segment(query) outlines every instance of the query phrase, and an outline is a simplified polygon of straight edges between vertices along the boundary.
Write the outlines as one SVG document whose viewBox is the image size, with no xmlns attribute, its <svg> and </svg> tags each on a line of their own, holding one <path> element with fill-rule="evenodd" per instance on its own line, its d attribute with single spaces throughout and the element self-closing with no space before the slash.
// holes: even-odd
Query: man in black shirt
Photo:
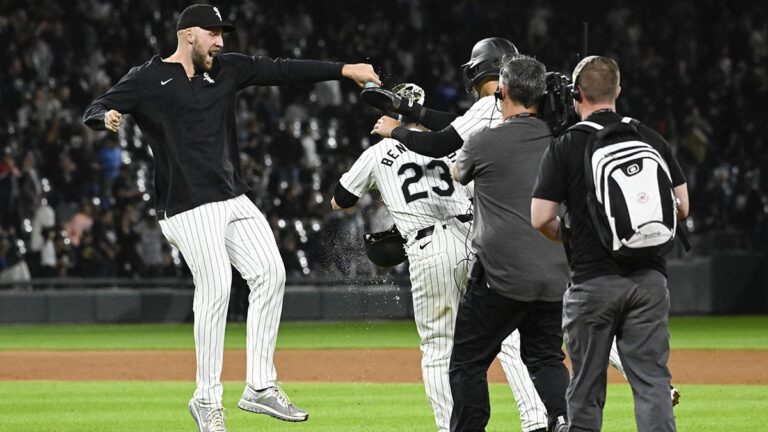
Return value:
<svg viewBox="0 0 768 432">
<path fill-rule="evenodd" d="M 564 432 L 566 411 L 565 395 L 568 379 L 562 348 L 562 298 L 568 279 L 565 255 L 561 249 L 540 236 L 530 225 L 530 191 L 535 181 L 537 163 L 553 139 L 546 123 L 536 117 L 536 107 L 545 90 L 545 66 L 535 59 L 522 55 L 513 55 L 505 59 L 500 74 L 500 86 L 496 96 L 502 100 L 501 110 L 505 122 L 495 128 L 488 128 L 469 137 L 458 154 L 453 176 L 464 185 L 473 180 L 475 185 L 475 206 L 472 244 L 477 253 L 466 292 L 458 310 L 449 375 L 454 404 L 451 422 L 451 431 L 484 431 L 490 415 L 487 382 L 487 370 L 505 338 L 516 329 L 520 332 L 521 357 L 547 410 L 550 431 Z"/>
<path fill-rule="evenodd" d="M 570 431 L 599 431 L 602 424 L 602 411 L 605 401 L 607 363 L 612 341 L 615 336 L 626 375 L 633 390 L 638 431 L 675 431 L 675 425 L 670 397 L 670 375 L 667 365 L 669 350 L 668 318 L 669 296 L 666 284 L 666 265 L 663 257 L 639 257 L 629 261 L 619 261 L 603 246 L 592 223 L 587 206 L 588 191 L 585 176 L 585 147 L 589 134 L 573 128 L 555 140 L 543 157 L 531 204 L 532 225 L 550 239 L 557 241 L 562 239 L 561 223 L 557 211 L 561 202 L 567 206 L 571 221 L 569 247 L 573 283 L 564 296 L 563 325 L 567 349 L 573 365 L 573 378 L 567 394 Z M 573 102 L 581 119 L 603 126 L 622 121 L 622 117 L 615 112 L 615 101 L 620 92 L 618 67 L 615 61 L 606 57 L 590 56 L 581 61 L 574 71 L 573 80 L 581 95 Z M 665 160 L 669 168 L 677 204 L 678 219 L 687 217 L 688 197 L 684 176 L 666 141 L 655 131 L 641 125 L 638 129 L 641 135 Z"/>
<path fill-rule="evenodd" d="M 349 65 L 323 61 L 274 59 L 223 52 L 223 33 L 233 31 L 235 26 L 224 20 L 218 8 L 200 4 L 184 9 L 177 22 L 177 51 L 166 59 L 156 56 L 143 65 L 133 68 L 117 84 L 88 107 L 84 115 L 84 123 L 95 130 L 118 131 L 123 113 L 131 113 L 152 147 L 155 165 L 155 205 L 162 230 L 167 240 L 181 251 L 193 274 L 195 289 L 193 309 L 197 367 L 197 389 L 188 406 L 201 431 L 224 431 L 221 376 L 225 322 L 232 276 L 229 264 L 234 265 L 248 283 L 250 290 L 247 324 L 247 386 L 238 406 L 247 411 L 267 414 L 286 421 L 305 421 L 309 414 L 293 406 L 277 385 L 273 357 L 284 292 L 285 270 L 271 230 L 264 216 L 245 195 L 249 188 L 241 177 L 235 118 L 236 93 L 247 86 L 313 82 L 349 78 L 362 87 L 366 81 L 381 84 L 372 67 L 366 64 Z"/>
</svg>

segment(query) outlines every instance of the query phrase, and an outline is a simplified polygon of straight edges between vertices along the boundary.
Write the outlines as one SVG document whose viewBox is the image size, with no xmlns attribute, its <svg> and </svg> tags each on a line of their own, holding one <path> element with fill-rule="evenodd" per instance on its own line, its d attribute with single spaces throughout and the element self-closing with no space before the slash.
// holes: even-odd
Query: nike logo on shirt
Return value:
<svg viewBox="0 0 768 432">
<path fill-rule="evenodd" d="M 422 250 L 427 246 L 432 243 L 430 242 L 432 241 L 428 242 L 424 244 L 419 246 L 420 250 Z"/>
<path fill-rule="evenodd" d="M 161 80 L 160 84 L 163 86 L 165 85 L 173 79 L 174 78 L 170 78 L 170 79 L 163 81 Z"/>
</svg>

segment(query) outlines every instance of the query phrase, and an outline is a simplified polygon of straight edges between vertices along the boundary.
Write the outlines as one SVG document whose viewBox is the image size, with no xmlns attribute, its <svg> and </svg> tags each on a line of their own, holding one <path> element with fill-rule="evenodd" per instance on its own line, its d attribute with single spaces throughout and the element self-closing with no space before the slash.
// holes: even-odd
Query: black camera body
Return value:
<svg viewBox="0 0 768 432">
<path fill-rule="evenodd" d="M 579 121 L 573 105 L 573 85 L 568 77 L 558 72 L 547 72 L 546 77 L 546 89 L 538 108 L 541 117 L 548 125 L 552 132 L 553 136 L 557 137 L 569 127 Z"/>
</svg>

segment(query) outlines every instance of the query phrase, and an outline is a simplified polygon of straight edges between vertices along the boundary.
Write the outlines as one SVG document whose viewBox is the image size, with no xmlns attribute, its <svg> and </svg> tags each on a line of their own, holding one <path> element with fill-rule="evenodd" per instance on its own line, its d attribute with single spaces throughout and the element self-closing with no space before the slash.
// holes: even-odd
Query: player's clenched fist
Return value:
<svg viewBox="0 0 768 432">
<path fill-rule="evenodd" d="M 112 132 L 117 132 L 119 128 L 121 120 L 122 114 L 115 110 L 111 110 L 106 113 L 104 117 L 104 121 L 106 129 Z"/>
<path fill-rule="evenodd" d="M 372 135 L 377 134 L 383 137 L 387 138 L 391 137 L 392 130 L 400 125 L 399 121 L 387 116 L 382 116 L 377 122 L 371 132 Z"/>
</svg>

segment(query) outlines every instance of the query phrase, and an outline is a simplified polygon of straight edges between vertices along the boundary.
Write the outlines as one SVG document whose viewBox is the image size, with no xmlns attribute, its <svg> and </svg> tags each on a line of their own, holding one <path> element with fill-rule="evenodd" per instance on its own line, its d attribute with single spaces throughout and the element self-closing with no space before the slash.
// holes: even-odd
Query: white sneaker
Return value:
<svg viewBox="0 0 768 432">
<path fill-rule="evenodd" d="M 225 410 L 222 408 L 212 408 L 210 409 L 201 407 L 198 401 L 192 398 L 189 403 L 189 409 L 190 413 L 198 425 L 198 432 L 226 432 L 225 419 Z"/>
<path fill-rule="evenodd" d="M 238 403 L 238 407 L 246 411 L 254 413 L 266 414 L 278 419 L 285 421 L 296 422 L 302 422 L 308 420 L 308 413 L 293 405 L 280 387 L 274 386 L 258 391 L 247 385 L 242 397 Z"/>
</svg>

